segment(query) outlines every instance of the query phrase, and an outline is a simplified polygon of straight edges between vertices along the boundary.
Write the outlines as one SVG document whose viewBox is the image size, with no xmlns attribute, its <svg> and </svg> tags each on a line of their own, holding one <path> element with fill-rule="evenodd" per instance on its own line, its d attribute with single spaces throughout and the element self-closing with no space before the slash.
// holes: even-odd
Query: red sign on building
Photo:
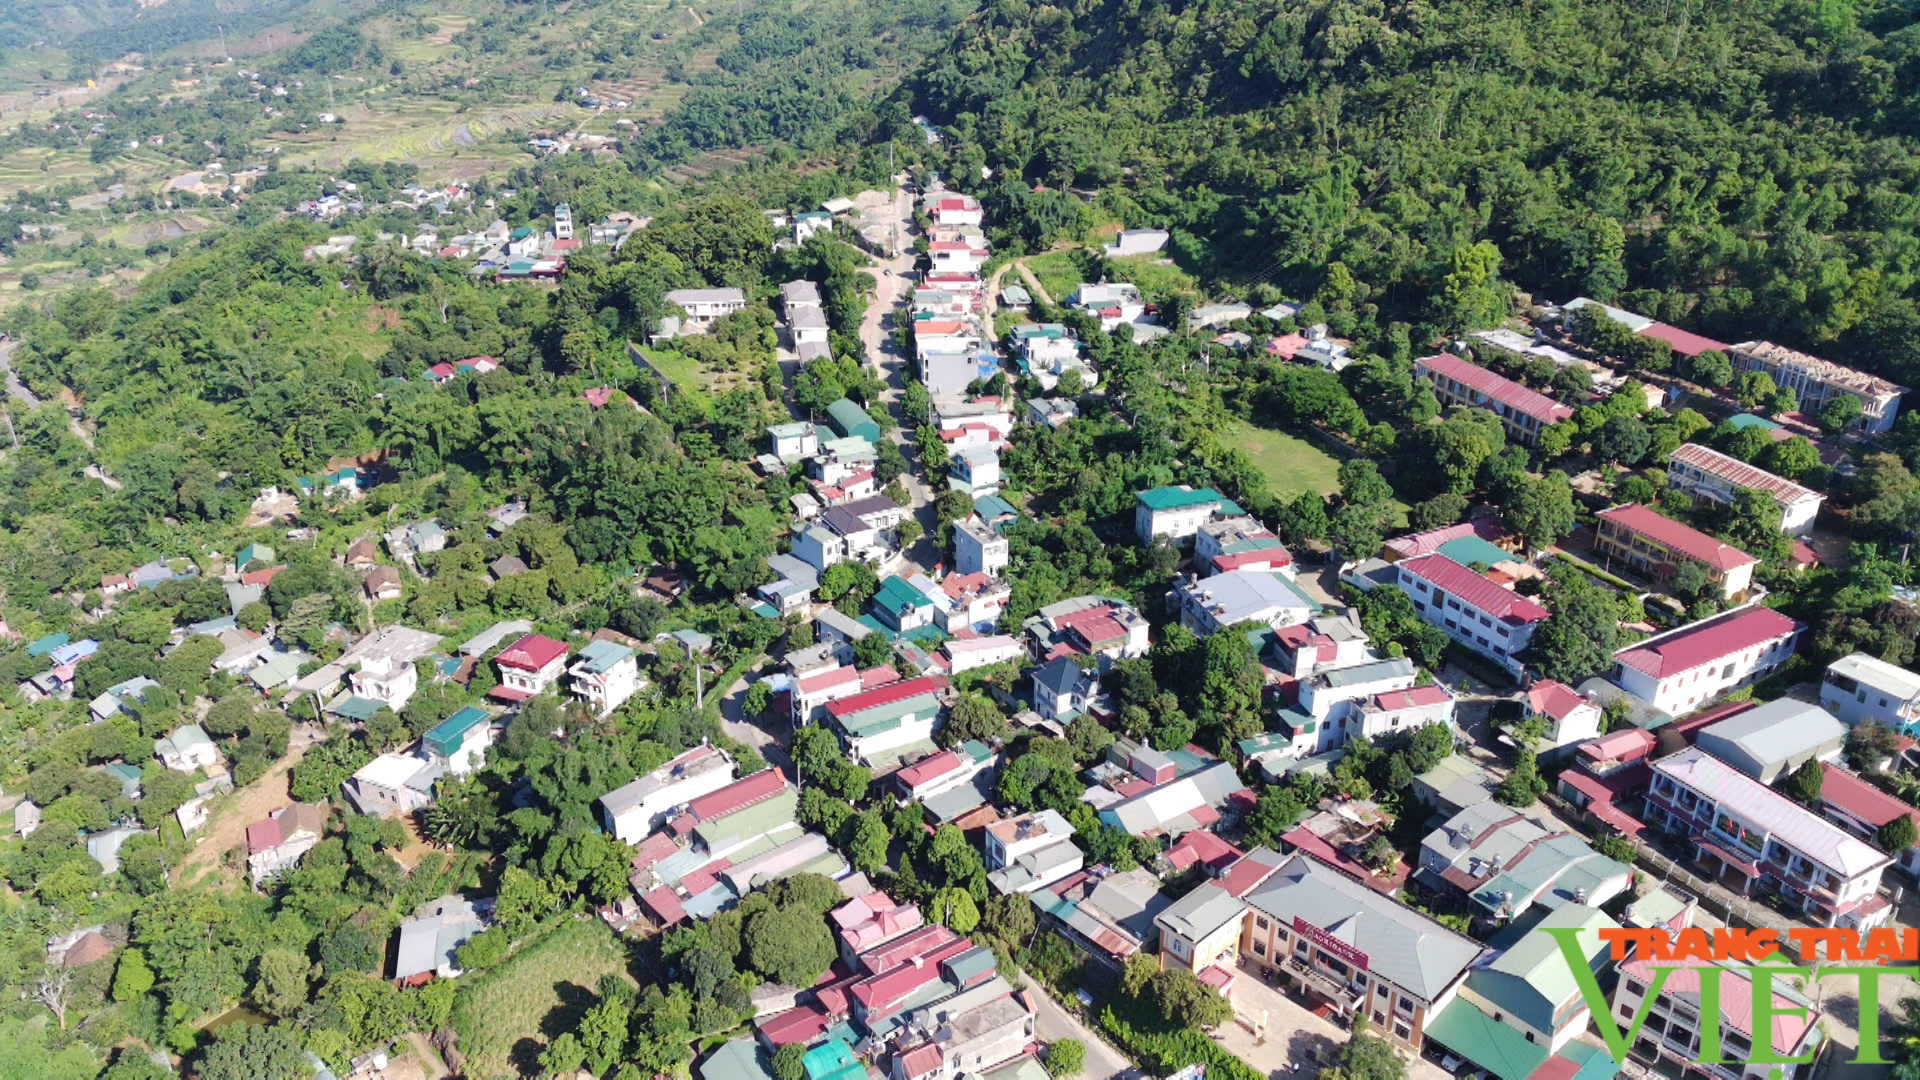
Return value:
<svg viewBox="0 0 1920 1080">
<path fill-rule="evenodd" d="M 1292 920 L 1292 927 L 1295 934 L 1311 942 L 1359 971 L 1370 970 L 1368 955 L 1349 944 L 1335 938 L 1323 929 L 1307 922 L 1297 914 Z"/>
</svg>

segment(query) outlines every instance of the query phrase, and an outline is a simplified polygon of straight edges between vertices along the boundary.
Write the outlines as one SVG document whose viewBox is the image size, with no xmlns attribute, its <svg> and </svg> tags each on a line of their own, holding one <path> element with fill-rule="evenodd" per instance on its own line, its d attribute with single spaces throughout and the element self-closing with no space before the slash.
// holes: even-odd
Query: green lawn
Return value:
<svg viewBox="0 0 1920 1080">
<path fill-rule="evenodd" d="M 1185 292 L 1197 296 L 1203 295 L 1198 282 L 1193 275 L 1172 262 L 1167 256 L 1158 254 L 1132 256 L 1108 261 L 1109 275 L 1112 279 L 1130 281 L 1139 287 L 1142 293 L 1150 296 L 1169 291 Z"/>
<path fill-rule="evenodd" d="M 1025 264 L 1056 304 L 1063 304 L 1084 280 L 1083 273 L 1075 259 L 1075 252 L 1071 250 L 1062 250 L 1032 257 L 1025 260 Z"/>
<path fill-rule="evenodd" d="M 704 412 L 711 412 L 712 397 L 709 391 L 711 379 L 700 363 L 691 357 L 673 350 L 648 348 L 639 350 L 653 367 L 677 387 Z"/>
<path fill-rule="evenodd" d="M 537 1055 L 545 1048 L 550 1032 L 575 1029 L 582 1013 L 596 1000 L 598 980 L 605 974 L 626 974 L 628 955 L 613 933 L 599 920 L 569 921 L 516 953 L 496 968 L 461 980 L 450 1025 L 458 1033 L 458 1048 L 465 1057 L 464 1075 L 477 1077 L 540 1076 Z"/>
<path fill-rule="evenodd" d="M 1338 490 L 1337 473 L 1339 460 L 1309 442 L 1277 430 L 1260 428 L 1244 422 L 1236 422 L 1227 433 L 1226 441 L 1247 453 L 1268 478 L 1270 489 L 1277 495 L 1288 499 L 1308 490 L 1324 495 Z"/>
</svg>

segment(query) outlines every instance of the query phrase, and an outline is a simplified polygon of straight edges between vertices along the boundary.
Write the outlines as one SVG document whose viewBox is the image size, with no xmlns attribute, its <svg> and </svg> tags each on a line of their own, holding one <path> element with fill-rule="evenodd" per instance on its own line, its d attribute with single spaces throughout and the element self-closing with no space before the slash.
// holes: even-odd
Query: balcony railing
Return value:
<svg viewBox="0 0 1920 1080">
<path fill-rule="evenodd" d="M 1295 957 L 1288 957 L 1287 969 L 1333 1000 L 1344 1003 L 1349 1008 L 1357 1008 L 1364 995 L 1364 990 L 1356 990 L 1347 983 L 1304 962 Z"/>
</svg>

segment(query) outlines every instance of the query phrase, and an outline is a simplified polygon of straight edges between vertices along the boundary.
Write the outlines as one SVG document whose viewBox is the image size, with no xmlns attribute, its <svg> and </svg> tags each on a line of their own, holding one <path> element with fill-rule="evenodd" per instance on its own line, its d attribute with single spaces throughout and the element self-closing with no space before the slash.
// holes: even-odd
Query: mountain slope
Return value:
<svg viewBox="0 0 1920 1080">
<path fill-rule="evenodd" d="M 1090 0 L 1070 8 L 1002 0 L 986 6 L 910 85 L 912 105 L 953 128 L 963 157 L 1014 169 L 1030 180 L 1098 186 L 1134 220 L 1169 220 L 1207 239 L 1210 269 L 1243 277 L 1265 271 L 1294 292 L 1318 288 L 1331 261 L 1344 262 L 1367 299 L 1398 313 L 1439 316 L 1425 304 L 1467 243 L 1492 240 L 1508 280 L 1546 296 L 1614 295 L 1655 315 L 1731 335 L 1771 334 L 1851 356 L 1880 352 L 1892 326 L 1911 326 L 1920 206 L 1914 199 L 1920 40 L 1912 4 L 1717 0 L 1629 3 L 1612 0 L 1389 2 L 1378 0 Z"/>
</svg>

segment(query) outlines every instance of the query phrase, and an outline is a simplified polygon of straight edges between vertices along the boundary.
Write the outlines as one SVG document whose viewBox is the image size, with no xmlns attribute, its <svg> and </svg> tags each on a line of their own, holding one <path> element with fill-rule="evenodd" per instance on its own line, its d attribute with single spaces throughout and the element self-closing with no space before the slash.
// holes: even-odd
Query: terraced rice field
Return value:
<svg viewBox="0 0 1920 1080">
<path fill-rule="evenodd" d="M 428 170 L 447 164 L 456 156 L 499 134 L 519 132 L 546 125 L 553 117 L 579 112 L 574 106 L 549 103 L 490 106 L 459 113 L 457 103 L 422 99 L 387 113 L 363 108 L 347 113 L 345 125 L 329 130 L 281 137 L 285 162 L 333 169 L 350 160 L 413 162 Z"/>
<path fill-rule="evenodd" d="M 89 180 L 106 174 L 109 169 L 92 161 L 89 155 L 76 151 L 29 147 L 0 156 L 0 191 L 9 194 L 21 190 L 32 190 L 74 180 Z"/>
</svg>

